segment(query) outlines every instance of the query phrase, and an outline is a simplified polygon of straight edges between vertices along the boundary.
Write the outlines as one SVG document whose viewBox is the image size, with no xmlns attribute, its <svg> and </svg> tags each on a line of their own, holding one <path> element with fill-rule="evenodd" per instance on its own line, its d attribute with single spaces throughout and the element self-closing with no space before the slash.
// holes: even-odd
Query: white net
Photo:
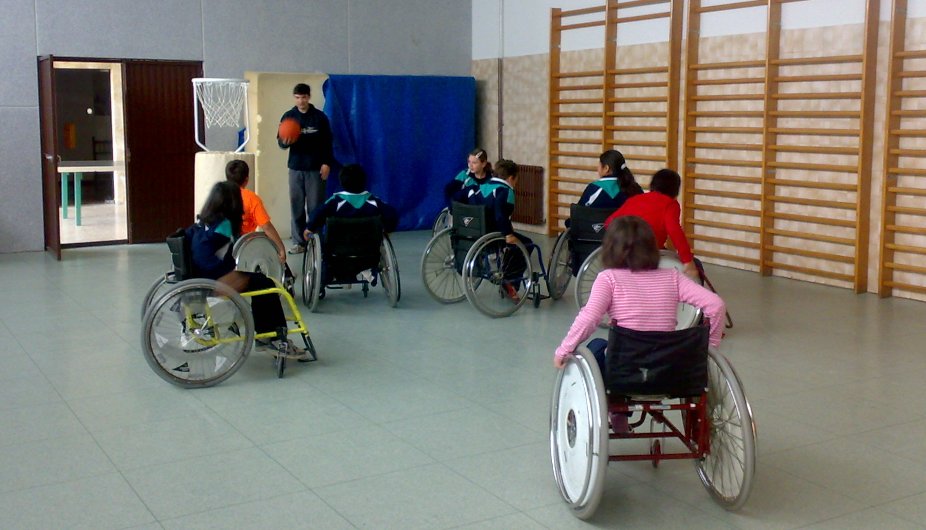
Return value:
<svg viewBox="0 0 926 530">
<path fill-rule="evenodd" d="M 248 81 L 237 79 L 211 79 L 199 78 L 193 80 L 194 91 L 204 113 L 207 127 L 241 127 L 243 119 L 243 110 L 246 100 Z"/>
</svg>

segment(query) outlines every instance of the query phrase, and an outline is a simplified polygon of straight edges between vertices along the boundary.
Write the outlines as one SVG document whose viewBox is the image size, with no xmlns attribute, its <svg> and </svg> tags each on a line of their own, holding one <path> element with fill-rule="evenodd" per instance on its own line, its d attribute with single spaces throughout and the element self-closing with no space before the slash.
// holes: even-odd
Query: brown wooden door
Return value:
<svg viewBox="0 0 926 530">
<path fill-rule="evenodd" d="M 52 56 L 38 58 L 39 117 L 40 121 L 42 168 L 43 207 L 44 213 L 44 245 L 46 250 L 52 252 L 59 261 L 61 258 L 61 249 L 59 225 L 60 177 L 57 171 L 58 150 L 56 128 L 56 111 L 54 87 L 55 79 Z"/>
<path fill-rule="evenodd" d="M 124 62 L 124 104 L 127 172 L 128 236 L 130 243 L 159 242 L 176 229 L 190 225 L 193 221 L 194 168 L 195 154 L 199 149 L 194 140 L 193 97 L 192 78 L 202 77 L 202 64 L 198 62 L 177 62 L 129 60 Z"/>
</svg>

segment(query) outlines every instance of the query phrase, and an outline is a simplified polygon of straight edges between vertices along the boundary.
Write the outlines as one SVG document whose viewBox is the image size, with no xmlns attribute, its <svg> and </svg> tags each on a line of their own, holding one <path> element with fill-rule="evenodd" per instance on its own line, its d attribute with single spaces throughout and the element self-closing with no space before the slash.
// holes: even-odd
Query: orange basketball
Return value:
<svg viewBox="0 0 926 530">
<path fill-rule="evenodd" d="M 287 118 L 282 120 L 279 126 L 278 133 L 279 138 L 288 143 L 294 143 L 299 138 L 301 131 L 301 127 L 297 119 L 291 118 Z"/>
</svg>

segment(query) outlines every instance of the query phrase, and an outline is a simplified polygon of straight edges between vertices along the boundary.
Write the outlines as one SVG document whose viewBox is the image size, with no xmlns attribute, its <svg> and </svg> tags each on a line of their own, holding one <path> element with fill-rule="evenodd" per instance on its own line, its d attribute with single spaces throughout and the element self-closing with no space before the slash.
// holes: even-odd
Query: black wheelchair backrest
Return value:
<svg viewBox="0 0 926 530">
<path fill-rule="evenodd" d="M 193 277 L 192 255 L 190 247 L 190 242 L 185 229 L 178 229 L 166 238 L 166 241 L 171 254 L 173 269 L 172 273 L 174 281 L 181 281 Z"/>
<path fill-rule="evenodd" d="M 353 257 L 360 256 L 379 256 L 384 233 L 382 220 L 380 216 L 350 218 L 340 217 L 329 217 L 326 222 L 325 243 L 324 249 L 326 255 L 331 256 Z"/>
<path fill-rule="evenodd" d="M 700 326 L 668 332 L 636 331 L 614 325 L 610 328 L 607 352 L 605 376 L 606 386 L 611 393 L 622 395 L 663 395 L 680 397 L 701 395 L 708 383 L 707 365 L 709 342 L 709 324 L 705 321 Z"/>
<path fill-rule="evenodd" d="M 451 206 L 453 221 L 454 236 L 461 239 L 475 240 L 492 231 L 493 231 L 493 220 L 485 205 L 473 205 L 456 202 L 453 202 Z"/>
<path fill-rule="evenodd" d="M 608 208 L 594 208 L 573 203 L 570 207 L 570 222 L 569 231 L 570 239 L 575 242 L 589 242 L 600 243 L 603 239 L 606 227 L 605 221 L 615 210 Z"/>
</svg>

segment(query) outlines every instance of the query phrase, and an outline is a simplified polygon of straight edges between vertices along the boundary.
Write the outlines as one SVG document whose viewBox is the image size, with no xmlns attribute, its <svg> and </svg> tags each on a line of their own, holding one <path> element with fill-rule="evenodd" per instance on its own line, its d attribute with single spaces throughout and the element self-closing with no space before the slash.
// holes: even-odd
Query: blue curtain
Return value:
<svg viewBox="0 0 926 530">
<path fill-rule="evenodd" d="M 445 206 L 443 188 L 459 171 L 465 168 L 467 155 L 475 146 L 475 80 L 469 77 L 331 75 L 324 85 L 325 104 L 324 111 L 330 119 L 333 136 L 334 155 L 340 165 L 360 163 L 368 174 L 368 189 L 396 208 L 400 215 L 399 230 L 429 229 L 437 213 Z M 328 194 L 340 190 L 336 177 L 328 180 Z"/>
</svg>

